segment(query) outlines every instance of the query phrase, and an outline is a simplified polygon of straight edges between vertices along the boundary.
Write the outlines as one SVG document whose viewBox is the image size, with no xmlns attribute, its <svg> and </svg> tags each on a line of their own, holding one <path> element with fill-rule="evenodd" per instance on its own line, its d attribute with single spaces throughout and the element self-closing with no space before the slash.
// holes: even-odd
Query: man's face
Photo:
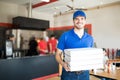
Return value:
<svg viewBox="0 0 120 80">
<path fill-rule="evenodd" d="M 74 20 L 73 18 L 74 28 L 79 29 L 83 29 L 86 23 L 86 18 L 82 16 L 77 16 Z"/>
</svg>

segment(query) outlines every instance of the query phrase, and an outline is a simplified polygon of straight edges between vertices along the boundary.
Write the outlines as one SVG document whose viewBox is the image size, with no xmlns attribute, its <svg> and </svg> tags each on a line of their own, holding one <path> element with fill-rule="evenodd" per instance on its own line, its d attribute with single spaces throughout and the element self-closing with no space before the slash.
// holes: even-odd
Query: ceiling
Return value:
<svg viewBox="0 0 120 80">
<path fill-rule="evenodd" d="M 33 10 L 41 12 L 45 12 L 46 13 L 56 15 L 54 14 L 64 13 L 71 10 L 72 9 L 78 8 L 80 9 L 84 9 L 84 10 L 98 6 L 109 4 L 114 3 L 120 2 L 120 0 L 50 0 L 50 2 L 44 2 L 41 0 L 0 0 L 0 1 L 4 2 L 17 4 L 21 5 L 25 5 L 29 3 L 32 3 L 33 7 Z"/>
</svg>

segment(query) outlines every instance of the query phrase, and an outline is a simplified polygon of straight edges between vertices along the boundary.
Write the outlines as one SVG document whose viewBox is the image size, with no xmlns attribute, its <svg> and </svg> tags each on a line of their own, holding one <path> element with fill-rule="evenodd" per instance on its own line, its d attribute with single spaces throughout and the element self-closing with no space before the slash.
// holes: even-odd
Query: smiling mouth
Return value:
<svg viewBox="0 0 120 80">
<path fill-rule="evenodd" d="M 78 24 L 80 26 L 83 24 Z"/>
</svg>

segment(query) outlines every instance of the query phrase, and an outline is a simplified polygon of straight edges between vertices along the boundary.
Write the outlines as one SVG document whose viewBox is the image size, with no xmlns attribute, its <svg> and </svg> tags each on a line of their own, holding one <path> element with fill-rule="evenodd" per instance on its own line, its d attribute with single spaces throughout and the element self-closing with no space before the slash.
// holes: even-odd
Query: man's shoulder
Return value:
<svg viewBox="0 0 120 80">
<path fill-rule="evenodd" d="M 72 32 L 72 28 L 71 30 L 66 31 L 62 34 L 64 35 L 68 35 Z"/>
<path fill-rule="evenodd" d="M 85 31 L 85 35 L 88 36 L 92 37 L 92 35 L 91 35 L 86 32 Z"/>
</svg>

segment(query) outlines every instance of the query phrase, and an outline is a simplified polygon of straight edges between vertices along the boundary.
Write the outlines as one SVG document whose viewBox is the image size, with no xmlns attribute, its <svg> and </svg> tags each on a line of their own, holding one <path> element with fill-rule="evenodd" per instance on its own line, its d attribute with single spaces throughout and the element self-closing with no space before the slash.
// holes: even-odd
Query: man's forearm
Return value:
<svg viewBox="0 0 120 80">
<path fill-rule="evenodd" d="M 62 58 L 61 54 L 56 54 L 56 59 L 59 64 L 63 65 L 64 63 L 62 59 Z"/>
</svg>

